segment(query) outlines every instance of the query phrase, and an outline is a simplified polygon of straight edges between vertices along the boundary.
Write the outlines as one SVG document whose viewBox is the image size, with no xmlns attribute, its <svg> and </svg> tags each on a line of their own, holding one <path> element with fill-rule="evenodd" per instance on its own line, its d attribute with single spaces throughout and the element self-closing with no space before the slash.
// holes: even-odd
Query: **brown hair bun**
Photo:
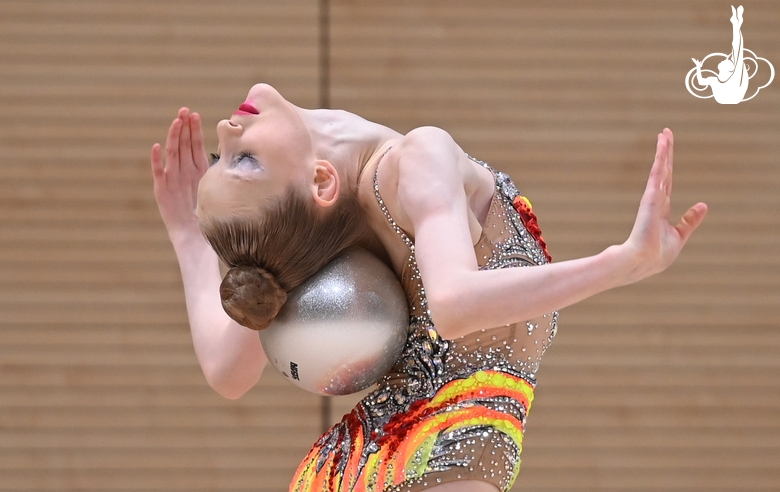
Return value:
<svg viewBox="0 0 780 492">
<path fill-rule="evenodd" d="M 287 300 L 287 293 L 277 282 L 271 273 L 262 268 L 249 266 L 232 267 L 227 273 L 220 286 L 220 295 L 225 312 L 238 323 L 246 327 L 256 330 L 266 329 Z"/>
</svg>

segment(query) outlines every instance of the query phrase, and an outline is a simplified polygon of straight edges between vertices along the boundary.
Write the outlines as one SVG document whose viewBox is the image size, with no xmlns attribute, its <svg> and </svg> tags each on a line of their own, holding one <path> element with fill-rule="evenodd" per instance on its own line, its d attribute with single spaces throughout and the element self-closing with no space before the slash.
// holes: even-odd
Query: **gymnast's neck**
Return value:
<svg viewBox="0 0 780 492">
<path fill-rule="evenodd" d="M 316 158 L 326 160 L 333 165 L 352 187 L 356 187 L 362 170 L 372 157 L 386 148 L 388 143 L 401 137 L 399 133 L 387 127 L 367 120 L 357 115 L 341 110 L 317 109 L 315 110 L 303 110 L 301 118 L 308 128 L 311 136 L 314 154 Z"/>
</svg>

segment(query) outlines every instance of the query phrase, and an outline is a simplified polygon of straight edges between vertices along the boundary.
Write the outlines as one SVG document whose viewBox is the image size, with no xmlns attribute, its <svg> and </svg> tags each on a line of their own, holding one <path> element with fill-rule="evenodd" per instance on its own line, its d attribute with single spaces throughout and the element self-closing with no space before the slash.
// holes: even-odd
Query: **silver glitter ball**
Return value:
<svg viewBox="0 0 780 492">
<path fill-rule="evenodd" d="M 259 331 L 260 340 L 269 360 L 276 369 L 291 382 L 307 391 L 327 395 L 342 395 L 354 393 L 370 387 L 386 374 L 400 355 L 406 341 L 409 318 L 407 301 L 400 283 L 392 270 L 372 254 L 360 249 L 352 249 L 341 255 L 293 291 L 278 315 L 266 329 Z"/>
</svg>

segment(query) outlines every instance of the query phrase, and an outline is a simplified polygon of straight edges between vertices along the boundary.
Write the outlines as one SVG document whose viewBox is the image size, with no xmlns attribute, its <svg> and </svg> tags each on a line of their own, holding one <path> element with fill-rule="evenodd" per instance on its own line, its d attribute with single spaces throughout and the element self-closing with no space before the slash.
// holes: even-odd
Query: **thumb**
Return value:
<svg viewBox="0 0 780 492">
<path fill-rule="evenodd" d="M 682 217 L 679 223 L 675 227 L 679 234 L 683 242 L 685 242 L 693 232 L 700 225 L 707 213 L 708 209 L 707 204 L 700 202 L 691 207 Z"/>
</svg>

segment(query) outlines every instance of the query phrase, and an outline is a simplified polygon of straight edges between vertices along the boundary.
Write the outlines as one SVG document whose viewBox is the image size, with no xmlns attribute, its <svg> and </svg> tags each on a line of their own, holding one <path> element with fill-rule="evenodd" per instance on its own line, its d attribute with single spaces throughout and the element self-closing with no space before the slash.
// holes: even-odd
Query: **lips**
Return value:
<svg viewBox="0 0 780 492">
<path fill-rule="evenodd" d="M 248 115 L 246 114 L 259 115 L 259 110 L 252 105 L 252 104 L 248 102 L 244 102 L 234 114 Z"/>
</svg>

